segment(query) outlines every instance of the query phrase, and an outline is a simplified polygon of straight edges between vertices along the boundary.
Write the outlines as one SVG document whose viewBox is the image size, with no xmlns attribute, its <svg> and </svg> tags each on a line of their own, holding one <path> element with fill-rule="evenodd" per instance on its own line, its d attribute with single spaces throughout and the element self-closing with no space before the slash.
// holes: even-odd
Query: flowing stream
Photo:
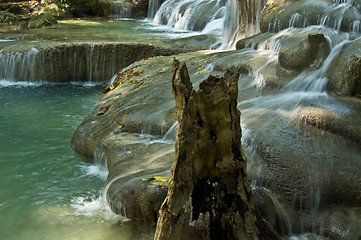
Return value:
<svg viewBox="0 0 361 240">
<path fill-rule="evenodd" d="M 97 77 L 117 72 L 116 66 L 110 66 L 105 74 L 105 60 L 100 56 L 105 47 L 97 47 L 97 43 L 122 41 L 129 42 L 136 40 L 143 43 L 202 34 L 211 34 L 219 37 L 209 48 L 226 48 L 234 46 L 236 39 L 260 32 L 258 17 L 265 1 L 244 1 L 251 6 L 245 6 L 241 18 L 234 0 L 187 0 L 165 1 L 151 0 L 148 12 L 148 20 L 138 21 L 131 20 L 107 23 L 92 21 L 80 21 L 76 24 L 65 22 L 55 31 L 34 30 L 44 38 L 44 42 L 12 37 L 1 40 L 0 63 L 0 104 L 1 108 L 0 123 L 1 128 L 0 157 L 0 239 L 13 240 L 109 239 L 153 239 L 154 226 L 130 221 L 112 213 L 106 203 L 103 194 L 107 173 L 104 153 L 96 151 L 93 165 L 85 160 L 70 149 L 70 139 L 76 128 L 91 111 L 99 100 L 105 85 L 91 81 L 102 80 Z M 335 29 L 335 34 L 327 36 L 332 51 L 319 69 L 307 71 L 299 75 L 287 84 L 276 94 L 243 100 L 238 105 L 242 112 L 243 143 L 249 162 L 249 168 L 256 176 L 252 181 L 253 186 L 262 188 L 264 183 L 260 182 L 256 174 L 262 174 L 266 167 L 259 156 L 254 155 L 260 139 L 269 139 L 264 151 L 274 151 L 270 146 L 289 146 L 284 150 L 296 155 L 305 155 L 310 159 L 307 166 L 309 171 L 305 184 L 309 189 L 309 202 L 304 202 L 296 193 L 292 198 L 294 205 L 307 210 L 314 228 L 310 234 L 302 230 L 303 224 L 292 226 L 286 211 L 273 193 L 266 189 L 278 207 L 284 226 L 283 232 L 290 240 L 305 239 L 323 239 L 313 234 L 319 234 L 321 230 L 316 227 L 320 211 L 320 180 L 313 164 L 321 168 L 323 163 L 314 159 L 329 159 L 328 166 L 337 166 L 343 158 L 358 160 L 354 152 L 360 153 L 358 145 L 349 145 L 331 136 L 314 139 L 292 125 L 291 121 L 301 107 L 321 107 L 344 115 L 350 110 L 342 100 L 327 94 L 325 90 L 328 80 L 325 75 L 333 59 L 338 56 L 343 47 L 358 39 L 358 35 L 351 39 L 348 34 L 339 34 L 341 19 L 331 21 L 329 15 L 322 15 L 318 21 L 317 29 L 321 31 L 326 27 Z M 72 53 L 73 71 L 70 78 L 73 82 L 61 83 L 43 83 L 34 72 L 34 59 L 39 56 L 39 49 L 48 45 L 51 41 L 86 43 L 90 57 L 87 62 L 86 79 L 79 79 L 76 53 Z M 271 35 L 255 49 L 252 42 L 246 44 L 248 48 L 238 54 L 243 58 L 266 59 L 256 71 L 250 73 L 243 87 L 259 89 L 265 86 L 264 70 L 277 59 L 282 39 L 293 34 L 299 34 L 303 31 L 294 27 L 308 27 L 308 20 L 296 13 L 290 19 L 287 29 Z M 162 138 L 140 134 L 129 137 L 129 144 L 160 142 L 167 145 L 166 151 L 153 153 L 154 159 L 172 152 L 169 148 L 173 141 L 177 127 L 176 122 Z M 341 9 L 341 15 L 352 5 L 345 1 L 337 1 L 328 7 L 334 12 Z M 359 20 L 351 23 L 350 28 L 354 34 L 359 34 Z M 122 7 L 116 18 L 129 17 L 131 13 Z M 269 27 L 270 32 L 282 29 L 276 19 Z M 347 230 L 341 228 L 335 223 L 335 228 L 339 228 L 342 234 L 347 234 Z M 338 153 L 335 149 L 341 145 L 344 153 Z M 296 228 L 300 228 L 300 235 L 294 234 Z M 99 62 L 91 62 L 95 54 Z M 95 69 L 103 70 L 94 76 Z M 84 26 L 91 32 L 84 33 Z M 207 70 L 214 69 L 207 65 Z M 68 37 L 70 31 L 74 36 Z"/>
<path fill-rule="evenodd" d="M 16 38 L 12 40 L 4 39 L 0 42 L 3 49 L 11 49 L 1 53 L 0 62 L 2 68 L 0 72 L 0 124 L 1 128 L 0 137 L 0 240 L 24 240 L 105 239 L 152 239 L 154 232 L 153 226 L 130 222 L 110 210 L 103 195 L 103 191 L 108 173 L 101 154 L 95 154 L 94 163 L 85 163 L 89 161 L 74 153 L 70 146 L 71 137 L 76 128 L 91 111 L 99 100 L 106 83 L 89 81 L 102 79 L 88 77 L 88 81 L 77 79 L 75 74 L 69 79 L 74 82 L 60 83 L 45 83 L 38 80 L 34 74 L 34 59 L 40 53 L 35 47 L 44 47 L 51 41 L 64 41 L 71 40 L 83 42 L 87 38 L 91 38 L 93 42 L 116 41 L 123 30 L 129 34 L 123 41 L 138 39 L 165 39 L 174 38 L 177 31 L 161 28 L 155 29 L 141 21 L 128 21 L 109 23 L 89 21 L 65 22 L 59 30 L 45 33 L 40 29 L 38 34 L 48 39 L 42 42 L 32 39 Z M 92 46 L 89 42 L 90 56 L 88 76 L 92 76 L 91 69 L 101 69 L 102 65 L 95 61 L 91 62 L 92 54 L 101 54 L 92 50 Z M 190 31 L 181 31 L 178 36 L 187 35 Z M 24 53 L 11 50 L 24 48 Z M 16 81 L 16 74 L 20 74 L 19 81 Z M 74 34 L 69 40 L 69 31 Z M 84 33 L 85 28 L 91 32 Z M 121 69 L 113 69 L 113 73 Z M 74 71 L 78 68 L 74 64 Z M 98 60 L 102 61 L 101 55 Z"/>
</svg>

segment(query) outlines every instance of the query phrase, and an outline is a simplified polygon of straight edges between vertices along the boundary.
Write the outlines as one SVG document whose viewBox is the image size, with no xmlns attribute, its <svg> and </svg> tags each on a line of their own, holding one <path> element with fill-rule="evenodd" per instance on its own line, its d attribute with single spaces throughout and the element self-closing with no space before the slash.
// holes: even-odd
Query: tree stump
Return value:
<svg viewBox="0 0 361 240">
<path fill-rule="evenodd" d="M 240 113 L 237 107 L 238 84 L 239 72 L 235 69 L 227 72 L 222 78 L 211 76 L 200 84 L 198 92 L 193 89 L 185 63 L 180 68 L 180 63 L 175 59 L 173 64 L 172 83 L 172 89 L 175 99 L 179 123 L 175 146 L 175 159 L 171 170 L 172 174 L 169 184 L 169 188 L 167 196 L 161 207 L 156 229 L 155 240 L 161 240 L 170 239 L 174 240 L 183 239 L 225 239 L 229 240 L 236 239 L 258 239 L 259 232 L 257 225 L 256 208 L 246 171 L 246 161 L 242 154 L 241 143 Z"/>
</svg>

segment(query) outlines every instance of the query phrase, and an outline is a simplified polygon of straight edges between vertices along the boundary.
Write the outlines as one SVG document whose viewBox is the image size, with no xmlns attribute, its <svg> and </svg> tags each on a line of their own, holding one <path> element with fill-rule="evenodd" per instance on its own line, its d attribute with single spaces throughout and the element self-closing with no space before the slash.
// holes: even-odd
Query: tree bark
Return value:
<svg viewBox="0 0 361 240">
<path fill-rule="evenodd" d="M 180 67 L 180 62 L 174 59 L 172 78 L 172 89 L 175 99 L 179 123 L 175 146 L 175 160 L 171 170 L 172 174 L 169 184 L 168 194 L 161 208 L 156 230 L 155 239 L 160 240 L 170 239 L 174 240 L 183 239 L 225 239 L 229 240 L 236 239 L 258 239 L 259 231 L 256 223 L 257 219 L 255 205 L 246 171 L 246 161 L 242 154 L 241 143 L 240 113 L 237 108 L 238 82 L 239 74 L 236 68 L 228 72 L 221 78 L 210 76 L 200 84 L 198 92 L 193 89 L 185 63 Z"/>
</svg>

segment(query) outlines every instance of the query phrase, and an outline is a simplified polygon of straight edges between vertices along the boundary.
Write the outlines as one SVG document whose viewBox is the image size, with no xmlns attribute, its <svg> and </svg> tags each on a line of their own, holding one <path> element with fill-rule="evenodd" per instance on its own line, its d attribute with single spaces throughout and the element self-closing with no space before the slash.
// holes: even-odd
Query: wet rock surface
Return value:
<svg viewBox="0 0 361 240">
<path fill-rule="evenodd" d="M 280 49 L 281 49 L 279 54 L 278 59 L 280 66 L 288 70 L 293 70 L 300 71 L 314 64 L 316 68 L 320 67 L 323 62 L 330 52 L 330 48 L 329 43 L 326 39 L 323 34 L 309 34 L 306 39 L 294 38 L 288 38 L 281 43 Z"/>
<path fill-rule="evenodd" d="M 317 234 L 334 239 L 358 239 L 360 234 L 357 225 L 353 221 L 360 206 L 361 186 L 360 138 L 361 110 L 359 82 L 359 40 L 355 38 L 355 22 L 359 17 L 356 3 L 339 4 L 348 7 L 342 14 L 342 21 L 335 21 L 337 4 L 329 1 L 283 1 L 284 4 L 268 5 L 263 10 L 261 30 L 270 32 L 258 34 L 242 40 L 237 45 L 237 51 L 211 52 L 207 51 L 181 54 L 176 57 L 186 62 L 194 90 L 200 89 L 200 82 L 210 74 L 221 76 L 233 66 L 240 70 L 238 107 L 242 113 L 243 144 L 251 183 L 254 187 L 255 202 L 261 216 L 279 233 L 285 236 L 297 234 L 302 238 L 317 239 Z M 153 222 L 158 211 L 147 203 L 151 200 L 157 207 L 164 197 L 160 192 L 149 191 L 140 179 L 159 175 L 169 178 L 173 154 L 172 145 L 144 139 L 143 133 L 159 140 L 176 120 L 176 111 L 170 83 L 172 57 L 164 56 L 141 60 L 126 67 L 115 76 L 112 83 L 104 90 L 104 95 L 94 110 L 75 132 L 72 141 L 72 147 L 78 152 L 89 157 L 94 157 L 95 148 L 105 153 L 109 169 L 107 197 L 113 210 L 134 219 L 142 218 Z M 324 20 L 324 27 L 308 26 Z M 351 228 L 349 232 L 341 230 L 347 227 Z"/>
<path fill-rule="evenodd" d="M 336 2 L 325 0 L 318 1 L 308 0 L 303 1 L 285 1 L 279 3 L 277 2 L 269 4 L 262 10 L 260 26 L 261 31 L 264 32 L 268 31 L 277 32 L 290 27 L 304 28 L 313 25 L 322 25 L 346 32 L 353 32 L 355 22 L 359 21 L 360 15 L 356 1 L 349 2 L 341 7 L 338 2 Z"/>
<path fill-rule="evenodd" d="M 358 109 L 360 105 L 358 99 L 342 100 L 334 100 L 339 110 L 330 111 L 325 109 L 312 107 L 301 108 L 295 116 L 292 109 L 274 112 L 273 110 L 264 111 L 265 106 L 271 107 L 269 103 L 254 105 L 250 100 L 255 96 L 264 94 L 272 96 L 274 89 L 252 87 L 253 78 L 249 76 L 263 63 L 249 61 L 254 55 L 247 53 L 241 58 L 236 58 L 240 54 L 244 54 L 243 50 L 215 53 L 203 52 L 179 55 L 179 59 L 187 60 L 189 73 L 195 89 L 211 68 L 213 73 L 221 75 L 230 67 L 241 67 L 241 77 L 238 84 L 240 93 L 238 98 L 245 134 L 243 141 L 246 155 L 249 160 L 249 173 L 251 181 L 257 186 L 267 186 L 275 195 L 270 199 L 276 198 L 287 206 L 283 224 L 274 213 L 267 213 L 266 220 L 281 232 L 287 234 L 287 226 L 295 233 L 301 233 L 300 222 L 308 230 L 319 224 L 312 212 L 317 204 L 325 211 L 330 206 L 337 205 L 350 207 L 359 204 L 357 199 L 360 194 L 358 169 L 359 159 L 360 149 L 358 140 L 360 118 Z M 130 174 L 126 173 L 127 165 L 137 159 L 142 162 L 149 158 L 147 152 L 154 152 L 148 149 L 136 147 L 132 144 L 115 145 L 109 149 L 107 146 L 118 142 L 105 136 L 118 137 L 129 132 L 147 132 L 155 135 L 164 134 L 175 120 L 175 106 L 172 100 L 170 80 L 172 57 L 157 57 L 135 63 L 123 70 L 128 73 L 131 68 L 133 73 L 142 72 L 139 76 L 134 76 L 135 82 L 125 80 L 114 89 L 106 93 L 91 115 L 79 127 L 73 138 L 73 147 L 82 154 L 92 157 L 95 146 L 103 146 L 102 151 L 107 152 L 110 172 L 109 181 L 123 175 L 119 181 L 112 183 L 113 192 L 130 179 L 145 176 L 158 175 L 167 171 L 168 176 L 173 156 L 172 152 L 161 157 L 162 166 L 155 170 L 151 167 L 141 167 L 142 171 Z M 347 154 L 338 153 L 334 145 L 346 149 Z M 139 153 L 129 153 L 136 149 L 144 149 Z M 262 210 L 262 200 L 256 203 Z M 163 94 L 156 94 L 155 89 Z M 236 61 L 229 61 L 229 59 L 239 59 Z M 153 106 L 158 106 L 156 112 Z M 156 153 L 150 155 L 156 158 Z M 254 153 L 260 157 L 254 158 Z M 288 220 L 290 225 L 285 224 Z"/>
<path fill-rule="evenodd" d="M 342 48 L 340 55 L 334 60 L 333 66 L 327 74 L 329 80 L 328 89 L 338 94 L 346 96 L 361 96 L 361 71 L 360 73 L 361 65 L 361 53 L 360 49 L 361 43 L 361 39 L 356 40 L 352 41 Z"/>
</svg>

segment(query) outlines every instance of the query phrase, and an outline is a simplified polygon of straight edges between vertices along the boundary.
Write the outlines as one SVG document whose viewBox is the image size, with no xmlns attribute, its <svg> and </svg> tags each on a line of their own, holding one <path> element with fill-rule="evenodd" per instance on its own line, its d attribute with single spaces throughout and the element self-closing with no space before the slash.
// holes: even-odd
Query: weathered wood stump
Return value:
<svg viewBox="0 0 361 240">
<path fill-rule="evenodd" d="M 185 63 L 180 67 L 180 62 L 174 59 L 172 78 L 172 88 L 175 98 L 179 124 L 175 147 L 175 160 L 171 169 L 172 173 L 167 196 L 160 210 L 155 237 L 158 240 L 170 239 L 174 240 L 181 239 L 243 239 L 259 239 L 259 232 L 257 225 L 256 208 L 246 171 L 246 162 L 241 149 L 241 138 L 240 113 L 237 108 L 238 82 L 239 74 L 237 70 L 229 71 L 221 78 L 210 76 L 200 84 L 198 92 L 193 89 Z"/>
</svg>

